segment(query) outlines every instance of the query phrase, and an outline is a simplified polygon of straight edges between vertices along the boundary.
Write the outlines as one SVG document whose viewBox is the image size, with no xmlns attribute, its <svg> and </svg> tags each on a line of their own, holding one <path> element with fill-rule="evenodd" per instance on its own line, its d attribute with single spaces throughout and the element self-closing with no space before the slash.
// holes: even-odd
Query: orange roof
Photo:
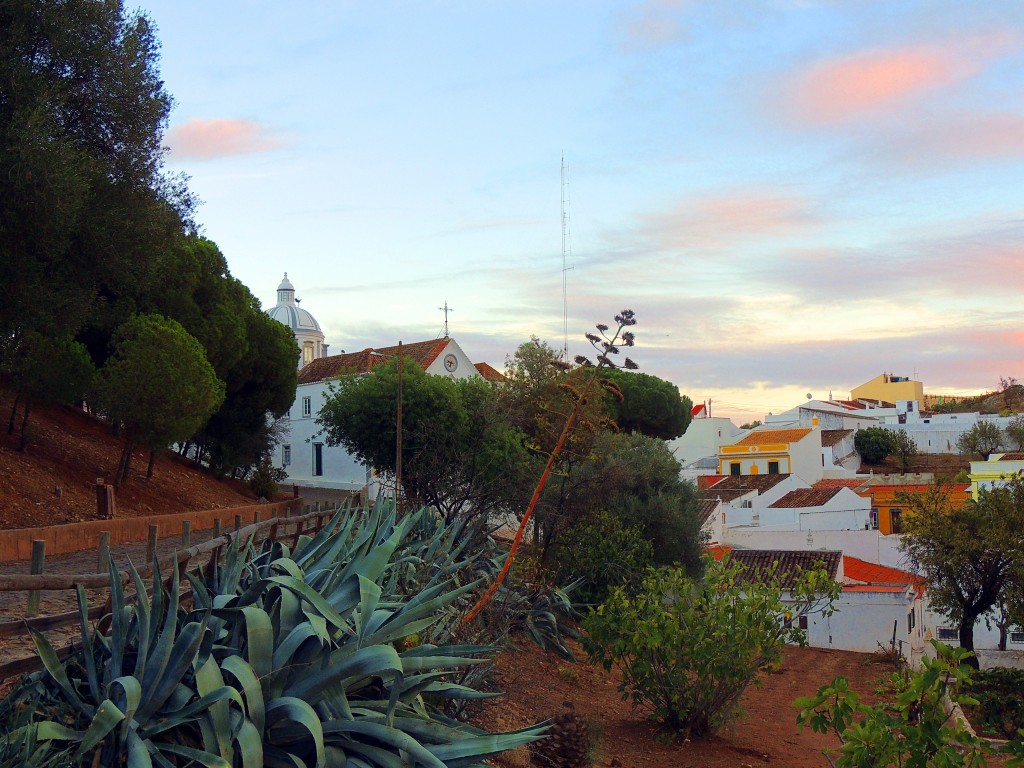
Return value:
<svg viewBox="0 0 1024 768">
<path fill-rule="evenodd" d="M 697 477 L 697 485 L 699 490 L 704 490 L 714 485 L 726 477 L 725 475 L 705 475 Z"/>
<path fill-rule="evenodd" d="M 880 593 L 903 592 L 907 585 L 878 585 L 856 584 L 846 584 L 842 586 L 842 592 L 869 592 Z"/>
<path fill-rule="evenodd" d="M 811 488 L 797 489 L 789 492 L 768 507 L 770 508 L 803 508 L 823 506 L 841 491 L 841 486 L 832 488 Z"/>
<path fill-rule="evenodd" d="M 488 363 L 483 362 L 474 364 L 477 370 L 486 381 L 494 383 L 503 383 L 508 381 L 507 377 Z"/>
<path fill-rule="evenodd" d="M 736 445 L 752 446 L 779 443 L 789 443 L 796 442 L 802 439 L 811 432 L 811 428 L 802 428 L 798 429 L 760 430 L 752 432 L 736 443 Z"/>
<path fill-rule="evenodd" d="M 342 354 L 316 359 L 305 365 L 298 373 L 298 384 L 304 384 L 318 382 L 344 375 L 368 373 L 372 368 L 387 362 L 398 355 L 399 346 L 391 346 L 380 348 L 367 348 L 359 352 Z M 424 369 L 428 368 L 437 358 L 450 341 L 449 337 L 401 345 L 403 359 L 415 361 Z"/>
<path fill-rule="evenodd" d="M 869 477 L 863 477 L 859 478 L 825 478 L 814 483 L 812 487 L 816 489 L 843 488 L 847 488 L 856 489 L 868 482 Z"/>
<path fill-rule="evenodd" d="M 902 570 L 865 561 L 855 557 L 844 555 L 843 562 L 845 578 L 864 583 L 859 586 L 872 585 L 876 586 L 885 585 L 909 585 L 914 586 L 919 596 L 923 593 L 926 583 L 922 577 Z"/>
</svg>

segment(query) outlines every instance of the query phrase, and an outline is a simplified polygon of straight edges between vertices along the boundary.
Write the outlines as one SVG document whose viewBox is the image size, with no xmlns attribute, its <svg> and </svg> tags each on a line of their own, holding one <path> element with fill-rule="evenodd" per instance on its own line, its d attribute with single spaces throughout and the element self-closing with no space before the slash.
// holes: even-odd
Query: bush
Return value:
<svg viewBox="0 0 1024 768">
<path fill-rule="evenodd" d="M 978 704 L 967 708 L 973 723 L 999 738 L 1012 739 L 1024 730 L 1024 670 L 998 668 L 975 673 L 970 683 L 964 687 L 967 694 L 977 700 Z"/>
<path fill-rule="evenodd" d="M 854 439 L 855 448 L 863 461 L 873 464 L 880 463 L 893 452 L 894 447 L 893 440 L 893 433 L 881 427 L 872 427 L 856 431 Z"/>
<path fill-rule="evenodd" d="M 649 571 L 640 588 L 632 594 L 624 587 L 613 589 L 607 601 L 586 619 L 586 646 L 592 661 L 601 663 L 608 670 L 613 664 L 622 670 L 621 689 L 637 708 L 645 708 L 675 731 L 694 737 L 710 737 L 732 716 L 743 690 L 779 661 L 783 645 L 788 642 L 805 643 L 804 632 L 794 627 L 794 617 L 814 611 L 828 612 L 838 589 L 823 570 L 803 573 L 784 604 L 778 573 L 768 572 L 758 582 L 742 580 L 742 566 L 729 562 L 727 557 L 720 562 L 707 557 L 702 581 L 688 577 L 681 568 Z"/>
<path fill-rule="evenodd" d="M 554 546 L 554 560 L 559 583 L 582 578 L 583 582 L 575 592 L 582 603 L 599 604 L 605 600 L 610 589 L 628 582 L 636 582 L 653 563 L 653 544 L 644 538 L 639 528 L 625 525 L 619 518 L 602 511 L 560 535 Z"/>
<path fill-rule="evenodd" d="M 856 768 L 871 766 L 910 766 L 956 768 L 962 766 L 985 765 L 985 756 L 997 753 L 990 743 L 972 734 L 955 718 L 950 717 L 945 705 L 947 699 L 969 706 L 977 702 L 959 693 L 959 689 L 970 684 L 970 668 L 963 662 L 973 654 L 961 648 L 953 648 L 932 640 L 937 658 L 922 657 L 922 670 L 909 673 L 904 689 L 895 697 L 895 701 L 869 705 L 862 704 L 843 676 L 820 689 L 815 697 L 800 698 L 794 704 L 800 711 L 796 719 L 800 730 L 807 726 L 817 733 L 834 732 L 843 744 L 836 755 L 826 755 L 831 765 L 841 768 Z M 1013 767 L 1024 766 L 1024 743 L 1018 740 L 1007 745 L 1002 751 L 1009 756 L 1004 764 Z"/>
<path fill-rule="evenodd" d="M 279 490 L 278 483 L 287 478 L 287 471 L 283 468 L 274 467 L 268 457 L 264 457 L 254 469 L 248 481 L 249 487 L 258 498 L 272 500 L 277 494 Z"/>
</svg>

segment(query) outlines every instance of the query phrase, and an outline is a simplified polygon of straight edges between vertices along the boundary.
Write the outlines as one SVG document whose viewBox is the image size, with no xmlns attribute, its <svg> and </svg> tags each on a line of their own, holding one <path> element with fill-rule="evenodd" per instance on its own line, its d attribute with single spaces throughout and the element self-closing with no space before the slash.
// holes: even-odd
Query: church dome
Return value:
<svg viewBox="0 0 1024 768">
<path fill-rule="evenodd" d="M 278 304 L 268 311 L 268 315 L 273 319 L 289 327 L 296 333 L 303 332 L 322 333 L 320 326 L 311 313 L 299 306 L 299 302 L 295 297 L 295 290 L 286 273 L 277 290 Z"/>
</svg>

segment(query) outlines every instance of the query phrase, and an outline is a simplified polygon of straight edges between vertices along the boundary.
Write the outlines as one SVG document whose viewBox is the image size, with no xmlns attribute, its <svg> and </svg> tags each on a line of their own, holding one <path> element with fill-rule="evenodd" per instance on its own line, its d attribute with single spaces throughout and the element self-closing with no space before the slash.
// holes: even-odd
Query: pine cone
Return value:
<svg viewBox="0 0 1024 768">
<path fill-rule="evenodd" d="M 570 710 L 554 717 L 544 739 L 530 743 L 529 748 L 533 764 L 542 768 L 588 768 L 591 743 L 588 725 L 586 719 L 574 711 Z"/>
</svg>

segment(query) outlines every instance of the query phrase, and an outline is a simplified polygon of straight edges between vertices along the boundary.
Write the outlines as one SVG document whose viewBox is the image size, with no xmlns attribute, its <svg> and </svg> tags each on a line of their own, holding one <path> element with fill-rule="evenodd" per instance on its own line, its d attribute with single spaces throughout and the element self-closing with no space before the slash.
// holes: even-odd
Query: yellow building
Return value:
<svg viewBox="0 0 1024 768">
<path fill-rule="evenodd" d="M 923 403 L 924 399 L 923 383 L 906 377 L 896 376 L 889 373 L 883 373 L 877 377 L 851 390 L 851 400 L 863 399 L 876 400 L 895 404 L 899 401 L 915 401 L 919 404 Z"/>
<path fill-rule="evenodd" d="M 1007 453 L 992 453 L 987 461 L 971 461 L 970 466 L 971 490 L 973 498 L 977 499 L 979 489 L 991 489 L 1005 484 L 1007 478 L 1020 472 L 1024 472 L 1024 452 L 1009 452 Z"/>
<path fill-rule="evenodd" d="M 718 451 L 719 475 L 795 474 L 811 484 L 823 476 L 823 464 L 820 431 L 817 427 L 790 429 L 759 429 L 747 434 L 735 444 L 720 446 Z"/>
</svg>

